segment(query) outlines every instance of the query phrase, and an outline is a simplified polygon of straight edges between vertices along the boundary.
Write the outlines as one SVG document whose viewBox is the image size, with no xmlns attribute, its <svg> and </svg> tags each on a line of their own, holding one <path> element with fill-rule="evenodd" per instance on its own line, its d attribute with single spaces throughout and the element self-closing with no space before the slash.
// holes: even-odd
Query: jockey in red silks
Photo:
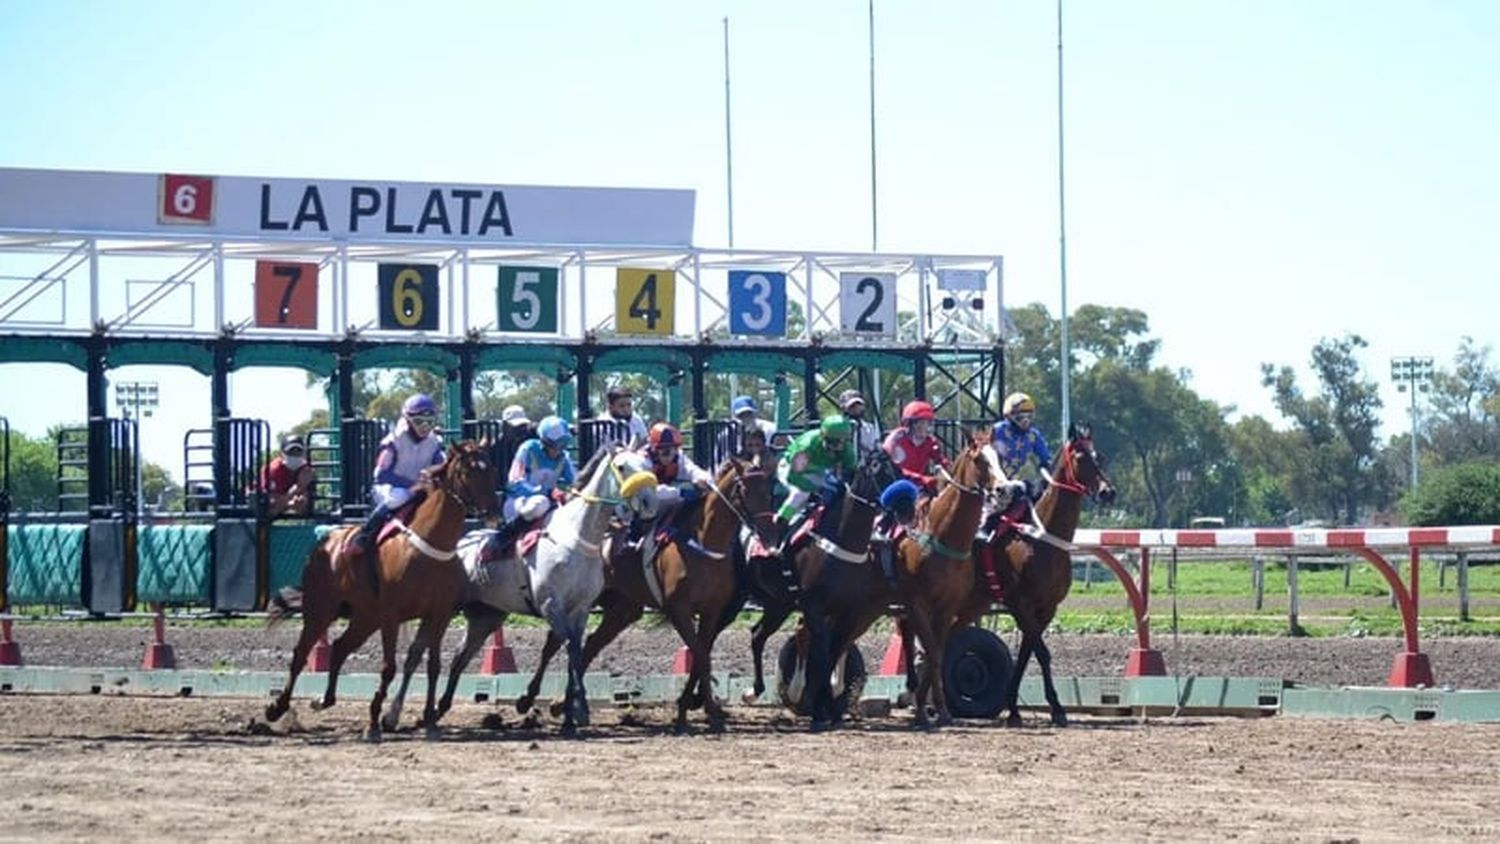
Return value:
<svg viewBox="0 0 1500 844">
<path fill-rule="evenodd" d="M 931 432 L 936 413 L 927 401 L 916 400 L 908 403 L 902 411 L 902 427 L 891 432 L 882 446 L 906 478 L 918 485 L 926 494 L 931 495 L 936 491 L 936 479 L 933 474 L 938 467 L 949 469 L 950 463 L 939 440 Z"/>
</svg>

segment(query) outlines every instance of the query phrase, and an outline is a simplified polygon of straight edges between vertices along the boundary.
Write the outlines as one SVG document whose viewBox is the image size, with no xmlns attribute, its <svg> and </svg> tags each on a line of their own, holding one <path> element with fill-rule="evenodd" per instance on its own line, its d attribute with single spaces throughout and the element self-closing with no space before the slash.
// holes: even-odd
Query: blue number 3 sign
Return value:
<svg viewBox="0 0 1500 844">
<path fill-rule="evenodd" d="M 786 331 L 787 297 L 786 290 L 786 275 L 780 272 L 735 270 L 728 273 L 729 328 L 731 334 L 783 336 Z"/>
</svg>

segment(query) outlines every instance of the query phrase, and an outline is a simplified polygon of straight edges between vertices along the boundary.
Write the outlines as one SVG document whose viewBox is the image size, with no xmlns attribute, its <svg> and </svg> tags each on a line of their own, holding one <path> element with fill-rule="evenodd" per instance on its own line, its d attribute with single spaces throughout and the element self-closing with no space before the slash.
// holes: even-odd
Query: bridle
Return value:
<svg viewBox="0 0 1500 844">
<path fill-rule="evenodd" d="M 720 490 L 717 482 L 710 485 L 710 494 L 716 496 L 733 514 L 742 526 L 758 533 L 758 526 L 763 520 L 767 520 L 774 516 L 774 511 L 769 510 L 747 515 L 744 510 L 747 480 L 753 478 L 757 479 L 767 477 L 770 473 L 762 467 L 754 467 L 748 470 L 742 468 L 736 471 L 731 491 L 739 501 L 739 507 L 729 495 Z"/>
<path fill-rule="evenodd" d="M 1050 471 L 1043 470 L 1044 476 L 1050 485 L 1077 495 L 1092 497 L 1096 493 L 1078 481 L 1077 458 L 1079 450 L 1086 450 L 1094 461 L 1099 478 L 1107 483 L 1107 479 L 1097 467 L 1097 459 L 1094 455 L 1092 437 L 1079 437 L 1066 444 L 1063 451 L 1062 470 L 1067 479 L 1052 476 Z"/>
</svg>

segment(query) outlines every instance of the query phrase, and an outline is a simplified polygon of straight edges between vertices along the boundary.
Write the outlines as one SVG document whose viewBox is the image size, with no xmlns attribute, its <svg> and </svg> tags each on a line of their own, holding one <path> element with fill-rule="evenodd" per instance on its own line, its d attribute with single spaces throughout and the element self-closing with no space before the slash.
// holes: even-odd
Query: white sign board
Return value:
<svg viewBox="0 0 1500 844">
<path fill-rule="evenodd" d="M 842 333 L 863 336 L 895 336 L 897 317 L 896 290 L 896 273 L 877 273 L 843 272 L 840 276 L 840 320 Z"/>
<path fill-rule="evenodd" d="M 289 179 L 0 168 L 0 230 L 109 234 L 201 235 L 262 240 L 314 240 L 351 242 L 409 242 L 473 246 L 525 244 L 667 246 L 691 246 L 695 198 L 692 190 L 476 185 L 471 184 Z"/>
</svg>

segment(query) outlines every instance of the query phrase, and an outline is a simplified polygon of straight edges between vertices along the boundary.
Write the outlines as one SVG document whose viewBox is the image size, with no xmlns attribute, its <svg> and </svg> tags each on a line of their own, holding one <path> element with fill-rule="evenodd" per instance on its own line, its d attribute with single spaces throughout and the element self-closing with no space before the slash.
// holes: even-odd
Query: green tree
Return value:
<svg viewBox="0 0 1500 844">
<path fill-rule="evenodd" d="M 1416 525 L 1464 525 L 1500 523 L 1500 466 L 1492 462 L 1468 462 L 1440 469 L 1402 499 L 1401 508 L 1410 523 Z"/>
<path fill-rule="evenodd" d="M 1293 477 L 1293 495 L 1300 505 L 1350 525 L 1356 521 L 1361 505 L 1378 501 L 1374 491 L 1378 477 L 1375 469 L 1380 450 L 1376 436 L 1382 404 L 1375 383 L 1364 377 L 1355 353 L 1368 345 L 1360 336 L 1351 333 L 1340 339 L 1325 338 L 1313 347 L 1311 362 L 1323 390 L 1316 396 L 1307 396 L 1298 385 L 1295 373 L 1290 366 L 1262 365 L 1263 385 L 1272 390 L 1277 409 L 1307 436 L 1310 447 L 1304 453 L 1307 458 Z"/>
<path fill-rule="evenodd" d="M 1452 369 L 1439 369 L 1434 373 L 1430 393 L 1431 410 L 1422 426 L 1429 459 L 1437 467 L 1500 454 L 1500 372 L 1490 361 L 1491 347 L 1478 345 L 1472 337 L 1463 337 L 1454 358 Z"/>
<path fill-rule="evenodd" d="M 33 438 L 13 430 L 8 435 L 10 458 L 8 485 L 12 510 L 46 512 L 57 510 L 57 461 L 55 443 L 50 437 Z"/>
</svg>

